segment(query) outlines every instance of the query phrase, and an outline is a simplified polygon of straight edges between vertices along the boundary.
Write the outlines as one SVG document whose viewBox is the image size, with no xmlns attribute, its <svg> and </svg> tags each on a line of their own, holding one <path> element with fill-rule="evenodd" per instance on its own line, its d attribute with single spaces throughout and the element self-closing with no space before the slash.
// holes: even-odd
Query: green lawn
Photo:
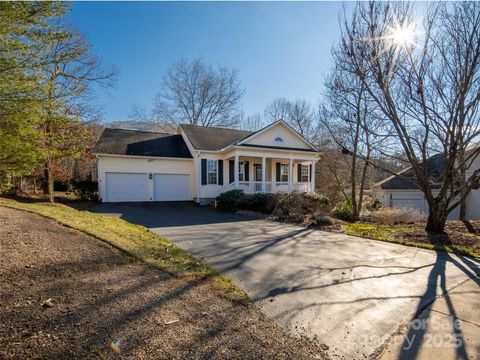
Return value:
<svg viewBox="0 0 480 360">
<path fill-rule="evenodd" d="M 224 296 L 236 302 L 247 304 L 250 300 L 244 291 L 239 288 L 228 278 L 224 276 L 205 262 L 196 258 L 190 254 L 174 245 L 171 241 L 150 231 L 144 227 L 130 223 L 121 219 L 109 216 L 97 214 L 86 211 L 80 211 L 63 206 L 56 206 L 36 204 L 30 204 L 11 201 L 0 201 L 0 206 L 8 207 L 27 211 L 45 216 L 73 229 L 83 232 L 105 242 L 137 259 L 154 266 L 174 276 L 192 279 L 206 279 Z"/>
<path fill-rule="evenodd" d="M 450 253 L 454 253 L 467 256 L 480 257 L 480 253 L 472 248 L 454 244 L 451 245 L 439 244 L 434 244 L 427 242 L 421 242 L 405 240 L 395 235 L 403 231 L 423 231 L 423 229 L 414 227 L 402 226 L 394 226 L 360 223 L 345 223 L 342 226 L 346 234 L 354 236 L 383 241 L 432 250 L 444 251 Z M 468 233 L 462 233 L 461 236 L 475 238 L 480 242 L 480 236 Z M 455 241 L 454 235 L 452 235 L 452 240 Z"/>
</svg>

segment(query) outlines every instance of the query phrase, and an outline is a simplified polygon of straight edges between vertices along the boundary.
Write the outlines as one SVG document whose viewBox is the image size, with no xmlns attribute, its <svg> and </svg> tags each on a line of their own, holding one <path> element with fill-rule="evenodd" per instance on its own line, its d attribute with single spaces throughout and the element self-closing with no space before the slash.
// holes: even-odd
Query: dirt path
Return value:
<svg viewBox="0 0 480 360">
<path fill-rule="evenodd" d="M 261 359 L 298 359 L 319 357 L 320 349 L 315 345 L 289 337 L 262 315 L 255 307 L 236 305 L 222 298 L 207 284 L 173 278 L 153 268 L 127 258 L 115 250 L 95 239 L 37 215 L 0 207 L 0 359 L 19 358 L 71 358 L 200 359 Z M 53 306 L 43 303 L 50 298 Z"/>
</svg>

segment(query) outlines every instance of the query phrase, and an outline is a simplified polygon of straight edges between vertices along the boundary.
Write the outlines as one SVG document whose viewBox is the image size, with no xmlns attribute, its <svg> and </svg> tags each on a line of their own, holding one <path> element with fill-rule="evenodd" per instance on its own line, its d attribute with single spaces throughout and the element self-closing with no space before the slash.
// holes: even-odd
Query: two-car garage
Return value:
<svg viewBox="0 0 480 360">
<path fill-rule="evenodd" d="M 193 158 L 182 136 L 143 131 L 106 128 L 95 146 L 94 152 L 97 158 L 98 191 L 102 202 L 146 201 L 193 201 Z"/>
<path fill-rule="evenodd" d="M 193 201 L 193 157 L 181 135 L 172 135 L 152 132 L 105 128 L 95 147 L 94 152 L 97 158 L 97 173 L 99 194 L 102 202 L 132 202 L 155 201 Z"/>
<path fill-rule="evenodd" d="M 144 201 L 187 201 L 192 200 L 192 189 L 191 176 L 188 174 L 164 174 L 107 172 L 105 175 L 105 195 L 103 199 L 104 202 L 121 202 Z"/>
</svg>

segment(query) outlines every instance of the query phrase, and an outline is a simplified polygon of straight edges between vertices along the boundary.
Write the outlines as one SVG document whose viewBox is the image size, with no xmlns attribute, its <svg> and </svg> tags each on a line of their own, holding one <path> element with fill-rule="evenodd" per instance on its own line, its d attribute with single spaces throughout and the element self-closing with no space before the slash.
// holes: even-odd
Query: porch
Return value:
<svg viewBox="0 0 480 360">
<path fill-rule="evenodd" d="M 294 192 L 313 192 L 315 181 L 314 166 L 315 160 L 309 160 L 291 158 L 240 156 L 233 156 L 224 160 L 228 163 L 228 183 L 223 186 L 222 192 L 234 189 L 242 189 L 246 194 L 263 193 Z"/>
</svg>

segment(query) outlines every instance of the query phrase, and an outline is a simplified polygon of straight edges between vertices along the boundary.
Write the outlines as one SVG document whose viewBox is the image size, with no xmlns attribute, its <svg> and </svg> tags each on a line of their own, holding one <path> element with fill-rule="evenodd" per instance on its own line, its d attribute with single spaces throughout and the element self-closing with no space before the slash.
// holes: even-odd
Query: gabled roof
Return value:
<svg viewBox="0 0 480 360">
<path fill-rule="evenodd" d="M 253 132 L 241 130 L 213 127 L 208 127 L 185 124 L 181 124 L 180 127 L 185 133 L 193 147 L 197 150 L 215 151 L 220 150 L 241 140 L 254 133 Z"/>
<path fill-rule="evenodd" d="M 281 119 L 272 123 L 257 131 L 252 133 L 248 136 L 241 140 L 236 144 L 241 145 L 248 145 L 244 142 L 254 139 L 257 136 L 271 128 L 277 125 L 281 124 L 288 128 L 292 133 L 296 135 L 299 139 L 309 147 L 311 152 L 312 151 L 318 152 L 318 149 L 312 144 L 308 141 L 297 131 L 285 121 Z M 270 148 L 278 148 L 289 149 L 284 147 L 279 147 L 273 146 Z M 293 150 L 300 150 L 297 148 L 290 148 Z M 305 149 L 301 149 L 301 151 L 309 151 L 309 150 Z"/>
<path fill-rule="evenodd" d="M 209 127 L 186 124 L 181 124 L 180 127 L 183 131 L 192 145 L 196 150 L 217 151 L 225 149 L 226 147 L 234 145 L 284 150 L 305 151 L 309 151 L 318 152 L 318 150 L 310 143 L 305 139 L 294 129 L 283 120 L 279 120 L 257 131 L 249 131 L 215 127 Z M 305 143 L 310 149 L 297 148 L 277 146 L 270 146 L 262 145 L 246 144 L 245 141 L 253 139 L 256 135 L 260 134 L 278 124 L 283 124 Z"/>
<path fill-rule="evenodd" d="M 185 143 L 181 135 L 173 135 L 154 132 L 142 131 L 119 129 L 105 128 L 97 143 L 94 148 L 93 153 L 98 154 L 126 155 L 139 156 L 165 157 L 178 158 L 193 158 Z"/>
<path fill-rule="evenodd" d="M 372 187 L 379 186 L 385 190 L 418 190 L 419 188 L 414 172 L 412 168 L 406 168 L 397 175 L 391 176 L 373 185 Z M 443 180 L 445 165 L 445 156 L 442 154 L 438 154 L 431 157 L 427 160 L 428 172 L 433 188 L 439 188 L 441 183 Z"/>
</svg>

